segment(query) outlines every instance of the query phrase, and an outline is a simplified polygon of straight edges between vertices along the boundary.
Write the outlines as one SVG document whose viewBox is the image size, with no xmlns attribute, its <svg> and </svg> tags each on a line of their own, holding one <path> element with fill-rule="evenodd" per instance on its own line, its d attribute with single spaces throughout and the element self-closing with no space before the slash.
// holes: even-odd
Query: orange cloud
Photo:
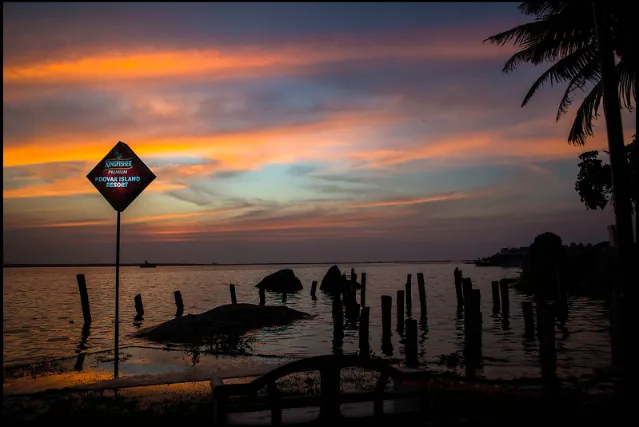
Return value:
<svg viewBox="0 0 639 427">
<path fill-rule="evenodd" d="M 60 197 L 87 194 L 96 194 L 97 191 L 85 177 L 71 177 L 44 184 L 35 184 L 19 188 L 3 190 L 3 199 L 29 198 L 40 197 Z M 187 188 L 185 185 L 159 182 L 153 182 L 144 192 L 163 192 L 171 190 Z"/>
<path fill-rule="evenodd" d="M 548 126 L 548 120 L 527 122 L 492 131 L 456 133 L 450 136 L 430 137 L 422 143 L 414 143 L 399 145 L 395 148 L 376 150 L 363 150 L 351 152 L 349 156 L 353 161 L 360 164 L 359 168 L 381 168 L 401 165 L 405 163 L 417 160 L 450 160 L 460 164 L 467 162 L 472 162 L 477 165 L 480 159 L 496 164 L 506 161 L 519 160 L 535 161 L 571 158 L 575 158 L 586 149 L 568 144 L 559 127 L 556 137 L 513 137 L 508 133 L 519 131 L 523 129 L 538 129 L 541 124 Z M 603 138 L 600 134 L 589 143 L 591 147 L 601 147 L 604 143 Z"/>
<path fill-rule="evenodd" d="M 196 229 L 189 227 L 155 228 L 138 231 L 142 234 L 150 236 L 182 236 L 212 233 L 212 234 L 223 233 L 268 231 L 327 229 L 337 229 L 356 228 L 374 224 L 377 220 L 387 219 L 390 214 L 378 212 L 365 214 L 353 213 L 332 214 L 323 216 L 313 216 L 310 212 L 308 217 L 303 216 L 289 217 L 271 217 L 247 220 L 236 220 L 232 219 L 224 223 L 203 224 Z"/>
<path fill-rule="evenodd" d="M 221 209 L 208 211 L 161 215 L 157 215 L 129 218 L 123 218 L 121 223 L 128 224 L 134 224 L 155 222 L 158 223 L 182 219 L 219 215 L 227 213 L 238 212 L 245 208 L 230 208 L 228 209 Z M 51 228 L 105 226 L 112 226 L 114 220 L 107 220 L 81 221 L 73 221 L 53 223 L 44 223 L 28 225 L 22 225 L 21 228 Z"/>
<path fill-rule="evenodd" d="M 81 58 L 31 57 L 27 63 L 23 58 L 14 63 L 9 57 L 3 66 L 4 84 L 31 82 L 62 82 L 135 80 L 162 77 L 186 77 L 205 76 L 209 78 L 239 77 L 298 69 L 305 66 L 348 60 L 384 59 L 389 60 L 422 58 L 432 60 L 456 60 L 504 57 L 509 49 L 480 43 L 482 38 L 471 34 L 466 40 L 434 37 L 432 32 L 415 32 L 403 34 L 378 34 L 374 36 L 352 35 L 336 35 L 319 38 L 299 38 L 293 42 L 287 41 L 272 42 L 267 45 L 252 45 L 229 48 L 208 48 L 185 50 L 160 50 L 134 46 L 133 51 L 123 52 L 105 47 L 97 51 L 101 53 Z"/>
<path fill-rule="evenodd" d="M 222 132 L 201 136 L 169 136 L 153 137 L 132 135 L 127 141 L 143 159 L 152 156 L 160 156 L 167 157 L 179 155 L 197 156 L 219 160 L 220 166 L 229 169 L 253 169 L 269 162 L 291 162 L 297 160 L 316 159 L 320 157 L 334 157 L 333 153 L 328 153 L 326 149 L 346 146 L 350 143 L 358 141 L 353 133 L 358 127 L 370 128 L 375 125 L 381 125 L 399 120 L 399 116 L 391 113 L 371 111 L 365 112 L 336 113 L 320 122 L 296 124 L 255 131 Z M 3 146 L 3 159 L 4 167 L 10 167 L 59 162 L 74 162 L 79 161 L 98 162 L 111 147 L 116 139 L 107 142 L 107 137 L 92 135 L 77 135 L 60 141 L 43 137 L 34 140 L 22 141 L 19 145 Z M 322 133 L 327 131 L 341 133 L 344 139 L 332 135 L 328 138 Z M 187 166 L 194 173 L 207 169 L 197 166 Z M 306 143 L 300 144 L 301 138 Z"/>
<path fill-rule="evenodd" d="M 469 192 L 466 193 L 460 192 L 446 194 L 442 194 L 419 198 L 404 199 L 380 201 L 368 203 L 352 205 L 349 207 L 356 208 L 366 208 L 383 207 L 400 206 L 422 204 L 443 201 L 456 200 L 476 197 L 485 196 L 493 193 L 490 191 L 482 191 L 473 193 Z"/>
</svg>

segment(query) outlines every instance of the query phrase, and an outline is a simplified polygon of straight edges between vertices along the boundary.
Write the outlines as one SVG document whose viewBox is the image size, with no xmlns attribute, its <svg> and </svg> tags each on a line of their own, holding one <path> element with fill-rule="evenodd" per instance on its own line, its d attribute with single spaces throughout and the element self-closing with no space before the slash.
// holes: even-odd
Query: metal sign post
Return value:
<svg viewBox="0 0 639 427">
<path fill-rule="evenodd" d="M 118 378 L 119 366 L 119 278 L 120 256 L 121 214 L 133 201 L 156 177 L 153 173 L 132 150 L 128 145 L 120 141 L 114 147 L 94 168 L 87 176 L 91 182 L 111 205 L 117 213 L 116 250 L 115 293 L 114 350 L 114 377 Z"/>
<path fill-rule="evenodd" d="M 115 322 L 114 329 L 115 335 L 114 342 L 115 340 L 114 359 L 114 377 L 117 379 L 119 370 L 119 299 L 119 283 L 120 237 L 121 212 L 117 210 L 117 220 L 116 243 L 116 262 L 115 285 Z"/>
</svg>

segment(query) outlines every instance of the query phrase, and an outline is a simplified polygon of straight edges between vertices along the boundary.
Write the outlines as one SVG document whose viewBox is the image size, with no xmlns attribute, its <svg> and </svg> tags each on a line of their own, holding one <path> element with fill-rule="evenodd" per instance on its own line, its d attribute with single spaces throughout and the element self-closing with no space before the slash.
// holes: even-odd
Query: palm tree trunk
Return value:
<svg viewBox="0 0 639 427">
<path fill-rule="evenodd" d="M 592 1 L 601 65 L 603 89 L 603 104 L 608 140 L 612 178 L 612 188 L 615 201 L 615 214 L 619 259 L 620 263 L 619 278 L 614 285 L 611 319 L 611 331 L 613 342 L 613 359 L 619 360 L 624 370 L 628 367 L 628 336 L 622 332 L 628 328 L 626 302 L 630 296 L 626 293 L 630 288 L 632 261 L 632 254 L 634 242 L 633 235 L 629 180 L 626 174 L 624 145 L 620 103 L 618 96 L 618 78 L 616 74 L 614 59 L 614 53 L 611 46 L 609 16 L 603 1 Z"/>
</svg>

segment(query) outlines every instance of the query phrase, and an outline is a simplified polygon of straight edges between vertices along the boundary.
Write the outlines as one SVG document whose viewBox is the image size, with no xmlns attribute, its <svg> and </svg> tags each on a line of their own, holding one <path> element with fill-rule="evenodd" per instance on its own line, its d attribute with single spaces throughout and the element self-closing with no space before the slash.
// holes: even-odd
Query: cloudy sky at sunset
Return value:
<svg viewBox="0 0 639 427">
<path fill-rule="evenodd" d="M 574 189 L 579 153 L 606 146 L 604 120 L 596 121 L 595 136 L 584 149 L 565 142 L 576 108 L 555 123 L 556 108 L 564 88 L 543 89 L 525 109 L 519 106 L 540 68 L 524 67 L 507 76 L 500 70 L 514 48 L 481 44 L 485 38 L 529 19 L 519 14 L 516 3 L 408 3 L 404 4 L 362 3 L 149 3 L 3 3 L 3 246 L 5 263 L 111 262 L 114 258 L 116 214 L 85 176 L 120 139 L 130 145 L 158 177 L 122 215 L 122 262 L 305 262 L 467 259 L 488 255 L 505 246 L 528 245 L 539 232 L 554 231 L 565 241 L 597 242 L 607 238 L 606 225 L 614 221 L 611 212 L 586 211 Z M 626 137 L 635 133 L 635 118 L 624 114 Z"/>
</svg>

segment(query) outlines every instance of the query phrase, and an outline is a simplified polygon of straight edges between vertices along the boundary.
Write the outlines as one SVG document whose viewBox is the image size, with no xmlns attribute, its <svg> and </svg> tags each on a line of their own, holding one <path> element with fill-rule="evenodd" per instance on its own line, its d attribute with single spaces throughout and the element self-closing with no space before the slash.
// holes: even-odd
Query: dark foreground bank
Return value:
<svg viewBox="0 0 639 427">
<path fill-rule="evenodd" d="M 499 392 L 480 386 L 457 390 L 440 386 L 450 379 L 431 386 L 427 397 L 421 401 L 414 399 L 399 406 L 385 405 L 385 412 L 396 412 L 376 418 L 360 414 L 356 418 L 346 417 L 350 425 L 368 425 L 372 422 L 403 423 L 410 425 L 493 425 L 497 424 L 520 425 L 620 425 L 624 423 L 623 397 L 620 390 L 615 387 L 593 393 L 571 386 L 551 387 L 531 387 L 528 382 L 508 381 L 508 392 Z M 212 423 L 214 419 L 214 407 L 209 380 L 188 383 L 72 392 L 49 392 L 27 395 L 3 396 L 3 419 L 12 423 L 34 425 L 57 423 L 86 424 L 97 423 L 103 426 L 105 422 L 132 424 L 179 422 L 197 422 Z M 232 424 L 261 425 L 270 424 L 270 411 L 259 413 L 240 414 L 228 419 Z M 313 382 L 311 378 L 295 377 L 281 385 L 286 394 L 307 392 Z M 320 421 L 303 421 L 293 413 L 299 410 L 284 411 L 283 420 L 286 425 L 321 425 Z M 342 414 L 357 413 L 343 405 Z"/>
</svg>

